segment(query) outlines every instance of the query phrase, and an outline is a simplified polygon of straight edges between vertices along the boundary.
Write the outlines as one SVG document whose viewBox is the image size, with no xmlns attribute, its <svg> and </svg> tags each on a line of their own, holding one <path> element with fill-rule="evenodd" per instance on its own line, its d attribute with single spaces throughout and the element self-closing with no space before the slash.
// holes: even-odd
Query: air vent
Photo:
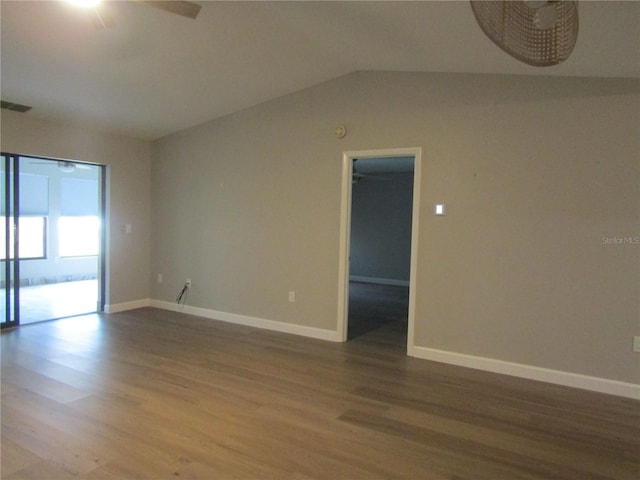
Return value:
<svg viewBox="0 0 640 480">
<path fill-rule="evenodd" d="M 0 106 L 3 109 L 5 109 L 22 113 L 25 113 L 32 109 L 32 107 L 24 105 L 6 101 L 2 100 Z"/>
</svg>

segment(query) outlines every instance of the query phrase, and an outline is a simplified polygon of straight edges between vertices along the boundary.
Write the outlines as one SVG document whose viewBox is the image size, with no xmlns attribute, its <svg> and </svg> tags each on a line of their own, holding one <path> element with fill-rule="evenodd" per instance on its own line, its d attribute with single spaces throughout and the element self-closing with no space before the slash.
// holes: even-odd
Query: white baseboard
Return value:
<svg viewBox="0 0 640 480">
<path fill-rule="evenodd" d="M 122 303 L 109 305 L 107 304 L 104 309 L 105 313 L 114 313 L 121 312 L 134 309 L 146 307 L 150 306 L 152 300 L 148 299 L 141 299 Z"/>
<path fill-rule="evenodd" d="M 376 284 L 398 286 L 403 286 L 408 287 L 410 284 L 408 280 L 402 280 L 374 277 L 358 276 L 352 275 L 349 277 L 350 281 Z"/>
<path fill-rule="evenodd" d="M 514 363 L 435 349 L 423 347 L 413 346 L 408 354 L 417 358 L 429 360 L 465 367 L 534 380 L 608 394 L 640 400 L 640 385 L 561 371 Z"/>
<path fill-rule="evenodd" d="M 292 334 L 335 342 L 341 341 L 337 331 L 321 329 L 254 317 L 190 306 L 184 306 L 165 301 L 151 299 L 150 306 L 167 310 L 179 312 L 224 322 L 254 327 L 263 329 Z"/>
<path fill-rule="evenodd" d="M 527 365 L 425 347 L 409 346 L 408 355 L 418 358 L 523 378 L 608 394 L 640 400 L 640 385 Z M 242 315 L 189 306 L 184 306 L 165 301 L 150 299 L 142 299 L 133 301 L 110 305 L 105 305 L 105 313 L 115 313 L 149 306 L 193 315 L 220 321 L 248 326 L 335 342 L 342 341 L 337 331 L 316 328 Z"/>
</svg>

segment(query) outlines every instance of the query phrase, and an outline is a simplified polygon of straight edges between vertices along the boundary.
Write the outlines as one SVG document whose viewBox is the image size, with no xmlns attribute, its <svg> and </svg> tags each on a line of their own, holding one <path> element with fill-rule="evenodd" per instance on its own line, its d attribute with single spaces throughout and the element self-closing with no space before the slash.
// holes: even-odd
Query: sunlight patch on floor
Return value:
<svg viewBox="0 0 640 480">
<path fill-rule="evenodd" d="M 24 287 L 20 287 L 20 323 L 24 324 L 88 313 L 96 312 L 98 308 L 98 280 L 83 280 L 77 281 Z"/>
</svg>

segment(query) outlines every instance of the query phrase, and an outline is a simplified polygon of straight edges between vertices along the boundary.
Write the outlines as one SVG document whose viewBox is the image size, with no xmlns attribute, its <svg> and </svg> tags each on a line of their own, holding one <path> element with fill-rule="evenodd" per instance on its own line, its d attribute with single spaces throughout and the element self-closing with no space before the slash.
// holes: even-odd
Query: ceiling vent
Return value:
<svg viewBox="0 0 640 480">
<path fill-rule="evenodd" d="M 0 105 L 1 109 L 5 109 L 22 113 L 25 113 L 32 109 L 32 107 L 24 105 L 6 101 L 2 100 Z"/>
</svg>

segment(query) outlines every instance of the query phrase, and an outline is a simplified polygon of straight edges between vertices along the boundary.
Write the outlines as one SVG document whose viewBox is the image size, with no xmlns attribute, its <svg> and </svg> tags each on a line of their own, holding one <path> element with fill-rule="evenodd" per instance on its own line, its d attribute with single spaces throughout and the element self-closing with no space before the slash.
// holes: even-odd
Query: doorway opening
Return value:
<svg viewBox="0 0 640 480">
<path fill-rule="evenodd" d="M 405 148 L 382 150 L 345 152 L 343 156 L 343 180 L 341 218 L 338 331 L 341 340 L 346 341 L 365 335 L 375 335 L 377 342 L 406 346 L 407 352 L 411 356 L 415 311 L 415 285 L 417 258 L 421 148 Z"/>
<path fill-rule="evenodd" d="M 2 196 L 2 222 L 5 227 L 4 235 L 0 235 L 0 252 L 2 264 L 0 321 L 3 327 L 8 327 L 91 313 L 104 310 L 104 250 L 105 244 L 104 227 L 104 166 L 80 162 L 7 154 L 2 153 Z"/>
</svg>

